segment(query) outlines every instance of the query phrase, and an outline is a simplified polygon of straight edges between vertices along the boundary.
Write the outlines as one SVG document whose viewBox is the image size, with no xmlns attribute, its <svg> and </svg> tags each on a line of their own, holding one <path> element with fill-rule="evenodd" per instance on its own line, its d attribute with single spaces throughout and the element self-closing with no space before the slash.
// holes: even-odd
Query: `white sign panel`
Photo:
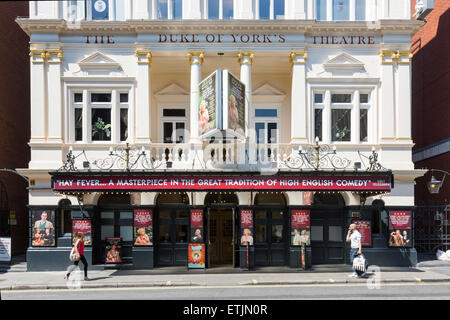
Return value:
<svg viewBox="0 0 450 320">
<path fill-rule="evenodd" d="M 0 262 L 10 262 L 11 260 L 11 238 L 0 238 Z"/>
</svg>

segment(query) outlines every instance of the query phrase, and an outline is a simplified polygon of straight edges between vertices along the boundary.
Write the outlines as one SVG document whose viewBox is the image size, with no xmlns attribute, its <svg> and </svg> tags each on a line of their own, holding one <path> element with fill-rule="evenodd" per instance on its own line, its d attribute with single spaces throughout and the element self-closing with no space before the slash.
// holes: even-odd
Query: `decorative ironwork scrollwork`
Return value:
<svg viewBox="0 0 450 320">
<path fill-rule="evenodd" d="M 301 168 L 310 169 L 326 169 L 324 168 L 333 169 L 343 169 L 347 168 L 352 164 L 351 160 L 336 155 L 336 147 L 334 146 L 324 144 L 320 145 L 317 137 L 315 143 L 316 144 L 307 146 L 306 151 L 300 148 L 297 154 L 290 154 L 292 155 L 283 162 L 288 167 L 294 169 L 303 169 Z"/>
<path fill-rule="evenodd" d="M 119 146 L 115 148 L 110 147 L 108 157 L 97 159 L 92 162 L 87 158 L 85 150 L 76 156 L 73 155 L 72 147 L 70 148 L 62 167 L 59 168 L 58 171 L 76 171 L 78 170 L 75 165 L 75 161 L 79 156 L 84 155 L 86 162 L 85 162 L 88 166 L 91 164 L 101 170 L 109 170 L 113 168 L 123 169 L 128 171 L 132 169 L 156 169 L 162 166 L 166 162 L 162 160 L 157 160 L 153 157 L 147 157 L 144 146 L 139 150 L 134 146 L 130 146 L 127 142 L 126 146 Z"/>
</svg>

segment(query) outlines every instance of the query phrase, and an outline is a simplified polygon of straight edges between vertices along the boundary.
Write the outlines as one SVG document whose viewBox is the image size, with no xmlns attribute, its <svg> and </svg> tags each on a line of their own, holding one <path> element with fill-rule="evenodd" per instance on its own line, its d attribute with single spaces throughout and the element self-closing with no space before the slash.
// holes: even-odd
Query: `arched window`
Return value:
<svg viewBox="0 0 450 320">
<path fill-rule="evenodd" d="M 378 234 L 382 233 L 383 228 L 382 227 L 382 214 L 385 209 L 385 204 L 383 200 L 377 199 L 372 202 L 372 206 L 371 211 L 372 211 L 371 218 L 372 230 L 372 234 Z"/>
<path fill-rule="evenodd" d="M 71 234 L 72 232 L 72 221 L 71 210 L 70 205 L 71 207 L 71 201 L 68 199 L 61 199 L 58 204 L 60 215 L 61 230 L 60 234 L 62 235 L 67 234 Z"/>
<path fill-rule="evenodd" d="M 157 205 L 166 204 L 182 204 L 189 205 L 189 199 L 188 195 L 184 192 L 178 193 L 180 192 L 175 192 L 177 193 L 160 193 L 157 197 L 155 202 Z"/>
<path fill-rule="evenodd" d="M 239 203 L 238 199 L 235 193 L 229 192 L 210 192 L 206 195 L 205 200 L 205 205 L 218 204 L 231 204 L 238 205 Z"/>
<path fill-rule="evenodd" d="M 287 205 L 286 196 L 282 193 L 258 193 L 255 195 L 254 204 L 257 205 L 262 205 L 266 204 L 273 205 L 280 205 L 284 206 Z"/>
<path fill-rule="evenodd" d="M 316 205 L 333 205 L 341 207 L 345 206 L 345 202 L 341 194 L 337 193 L 330 193 L 332 194 L 325 193 L 321 193 L 315 192 L 314 195 L 314 200 L 313 204 Z"/>
<path fill-rule="evenodd" d="M 113 205 L 129 205 L 131 202 L 130 195 L 128 194 L 104 194 L 102 195 L 101 195 L 98 201 L 98 206 Z"/>
</svg>

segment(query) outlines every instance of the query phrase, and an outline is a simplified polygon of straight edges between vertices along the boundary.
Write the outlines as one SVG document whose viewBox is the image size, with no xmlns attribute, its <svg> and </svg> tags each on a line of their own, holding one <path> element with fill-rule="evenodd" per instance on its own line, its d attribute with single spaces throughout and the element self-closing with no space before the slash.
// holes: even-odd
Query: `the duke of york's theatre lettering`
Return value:
<svg viewBox="0 0 450 320">
<path fill-rule="evenodd" d="M 180 33 L 170 34 L 161 33 L 148 35 L 149 42 L 157 44 L 241 44 L 258 45 L 285 44 L 302 42 L 298 35 L 277 33 L 210 33 L 206 34 L 196 33 Z M 309 44 L 320 45 L 373 45 L 377 43 L 376 37 L 371 35 L 359 35 L 317 35 L 307 36 L 305 41 Z M 114 35 L 86 35 L 83 41 L 87 44 L 116 44 Z"/>
</svg>

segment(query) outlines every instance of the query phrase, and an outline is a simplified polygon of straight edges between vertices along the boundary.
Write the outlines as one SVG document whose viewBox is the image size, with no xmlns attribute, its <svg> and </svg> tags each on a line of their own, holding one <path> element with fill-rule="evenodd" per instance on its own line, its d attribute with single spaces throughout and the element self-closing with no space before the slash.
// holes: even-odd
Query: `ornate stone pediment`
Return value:
<svg viewBox="0 0 450 320">
<path fill-rule="evenodd" d="M 81 70 L 89 72 L 93 71 L 108 72 L 118 72 L 121 68 L 121 64 L 103 54 L 100 52 L 96 52 L 91 55 L 78 62 L 78 66 L 79 66 Z"/>
<path fill-rule="evenodd" d="M 165 102 L 172 102 L 189 100 L 190 94 L 189 92 L 177 84 L 176 83 L 172 83 L 155 93 L 155 96 L 158 101 Z"/>
<path fill-rule="evenodd" d="M 285 97 L 285 93 L 266 82 L 253 91 L 252 96 L 253 100 L 262 102 L 266 101 L 270 102 L 277 101 L 282 101 Z"/>
<path fill-rule="evenodd" d="M 346 53 L 342 53 L 328 61 L 323 64 L 324 70 L 338 72 L 340 71 L 345 72 L 353 71 L 354 72 L 364 72 L 365 70 L 364 63 L 363 63 L 350 55 Z"/>
</svg>

